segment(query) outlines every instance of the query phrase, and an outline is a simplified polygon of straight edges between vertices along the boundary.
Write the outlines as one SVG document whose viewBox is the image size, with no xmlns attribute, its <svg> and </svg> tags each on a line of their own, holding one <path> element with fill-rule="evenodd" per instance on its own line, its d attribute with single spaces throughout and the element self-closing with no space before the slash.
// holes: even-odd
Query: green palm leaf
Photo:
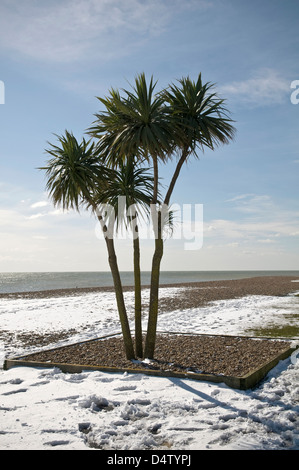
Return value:
<svg viewBox="0 0 299 470">
<path fill-rule="evenodd" d="M 95 202 L 101 213 L 101 208 L 108 204 L 113 208 L 113 215 L 115 219 L 117 229 L 122 225 L 127 229 L 131 224 L 133 215 L 128 213 L 130 206 L 136 213 L 135 217 L 140 216 L 146 217 L 148 214 L 153 192 L 153 177 L 150 169 L 146 168 L 138 167 L 134 159 L 130 158 L 125 164 L 120 161 L 118 168 L 110 169 L 110 180 L 106 187 L 95 195 Z M 120 205 L 121 201 L 125 201 L 122 207 Z"/>
<path fill-rule="evenodd" d="M 108 171 L 99 161 L 94 152 L 94 144 L 84 139 L 79 143 L 71 132 L 66 131 L 64 136 L 57 136 L 60 146 L 51 144 L 46 151 L 51 157 L 48 161 L 46 166 L 38 169 L 45 170 L 47 179 L 46 188 L 55 206 L 59 205 L 64 209 L 74 209 L 79 210 L 81 205 L 91 203 L 92 200 L 99 187 L 105 187 L 107 183 L 107 175 Z"/>
<path fill-rule="evenodd" d="M 105 108 L 103 112 L 96 114 L 96 120 L 88 131 L 91 136 L 99 139 L 97 146 L 98 153 L 106 156 L 107 161 L 111 164 L 115 162 L 115 158 L 124 160 L 129 156 L 134 155 L 138 157 L 143 158 L 155 155 L 164 160 L 172 149 L 172 129 L 169 120 L 169 115 L 168 108 L 165 104 L 164 99 L 159 95 L 154 95 L 155 84 L 152 77 L 148 85 L 144 74 L 141 74 L 136 77 L 134 86 L 132 86 L 132 91 L 128 90 L 122 90 L 125 96 L 121 96 L 119 92 L 112 89 L 109 96 L 105 98 L 98 98 Z"/>
<path fill-rule="evenodd" d="M 176 135 L 175 139 L 178 146 L 183 149 L 188 149 L 187 154 L 193 153 L 197 155 L 196 148 L 203 150 L 207 147 L 213 150 L 219 145 L 228 143 L 234 136 L 235 129 L 232 125 L 232 121 L 229 117 L 228 111 L 224 105 L 224 100 L 219 98 L 216 93 L 210 93 L 214 86 L 210 83 L 202 84 L 201 74 L 199 74 L 197 81 L 192 81 L 189 77 L 180 79 L 177 84 L 171 84 L 168 89 L 164 91 L 163 95 L 170 108 L 169 110 L 172 117 Z"/>
</svg>

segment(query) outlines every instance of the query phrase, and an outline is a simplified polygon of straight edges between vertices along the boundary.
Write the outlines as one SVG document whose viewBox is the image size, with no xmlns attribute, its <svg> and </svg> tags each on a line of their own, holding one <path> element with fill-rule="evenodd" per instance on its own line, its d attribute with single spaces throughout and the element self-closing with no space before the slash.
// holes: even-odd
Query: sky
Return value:
<svg viewBox="0 0 299 470">
<path fill-rule="evenodd" d="M 103 109 L 96 97 L 106 96 L 112 87 L 129 89 L 137 74 L 143 72 L 157 81 L 156 91 L 186 76 L 196 80 L 200 72 L 204 82 L 212 82 L 219 96 L 225 99 L 236 129 L 236 135 L 232 142 L 213 151 L 207 150 L 196 159 L 191 158 L 182 170 L 171 201 L 176 209 L 176 230 L 172 239 L 166 239 L 161 270 L 295 270 L 299 269 L 299 43 L 298 24 L 299 4 L 297 0 L 130 0 L 25 0 L 0 0 L 0 272 L 53 271 L 109 271 L 106 248 L 94 217 L 90 213 L 65 212 L 52 205 L 45 188 L 45 175 L 38 168 L 46 163 L 48 142 L 56 143 L 55 133 L 61 135 L 67 128 L 80 140 L 94 120 L 94 114 Z M 116 245 L 120 270 L 132 271 L 132 239 L 119 235 Z M 151 237 L 144 235 L 141 241 L 143 270 L 150 270 L 154 246 Z M 162 183 L 166 188 L 174 169 L 174 161 L 161 168 Z"/>
</svg>

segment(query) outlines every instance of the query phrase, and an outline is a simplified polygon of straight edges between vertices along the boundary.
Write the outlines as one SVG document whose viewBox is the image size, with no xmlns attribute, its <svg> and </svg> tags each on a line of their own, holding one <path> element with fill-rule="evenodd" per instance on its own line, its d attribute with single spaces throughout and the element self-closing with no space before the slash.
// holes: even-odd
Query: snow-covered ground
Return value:
<svg viewBox="0 0 299 470">
<path fill-rule="evenodd" d="M 141 374 L 91 372 L 85 371 L 79 374 L 65 374 L 56 369 L 18 367 L 5 371 L 0 369 L 0 449 L 73 450 L 105 449 L 114 450 L 194 450 L 232 449 L 237 450 L 286 449 L 299 450 L 299 353 L 294 353 L 291 357 L 279 363 L 256 389 L 244 391 L 234 390 L 224 385 L 186 379 L 151 377 Z M 68 342 L 88 339 L 120 331 L 113 292 L 102 292 L 70 297 L 35 299 L 0 299 L 1 330 L 9 332 L 45 333 L 75 329 L 79 331 Z M 294 296 L 280 297 L 250 296 L 240 299 L 213 302 L 208 307 L 160 314 L 158 327 L 159 331 L 170 331 L 221 334 L 241 334 L 248 328 L 286 321 L 284 315 L 299 314 L 299 298 Z M 6 356 L 22 354 L 36 350 L 2 342 L 0 346 L 0 364 Z M 161 296 L 180 295 L 180 288 L 161 288 Z M 126 298 L 131 320 L 133 311 L 133 294 L 128 292 Z M 149 295 L 145 290 L 144 299 Z"/>
</svg>

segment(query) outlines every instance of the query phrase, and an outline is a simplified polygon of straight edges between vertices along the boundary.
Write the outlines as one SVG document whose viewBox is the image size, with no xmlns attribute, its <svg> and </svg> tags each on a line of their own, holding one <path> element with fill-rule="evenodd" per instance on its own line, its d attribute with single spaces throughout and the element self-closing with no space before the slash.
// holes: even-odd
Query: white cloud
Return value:
<svg viewBox="0 0 299 470">
<path fill-rule="evenodd" d="M 29 207 L 33 208 L 44 207 L 50 204 L 48 203 L 50 202 L 44 201 L 41 201 L 31 204 L 31 206 Z M 26 201 L 21 201 L 24 202 Z"/>
<path fill-rule="evenodd" d="M 266 213 L 271 210 L 275 212 L 275 205 L 272 201 L 270 195 L 263 195 L 247 194 L 231 199 L 230 202 L 237 202 L 234 208 L 238 211 L 248 214 L 255 214 L 257 215 L 261 213 Z"/>
<path fill-rule="evenodd" d="M 45 213 L 36 213 L 38 214 L 34 214 L 30 216 L 25 217 L 29 220 L 38 219 L 38 218 L 43 217 L 47 214 Z"/>
<path fill-rule="evenodd" d="M 91 217 L 71 211 L 63 217 L 56 217 L 61 215 L 61 210 L 52 210 L 44 214 L 39 212 L 33 217 L 28 217 L 29 204 L 26 208 L 22 205 L 7 209 L 0 209 L 0 271 L 65 270 L 109 269 L 105 244 L 98 241 L 94 233 L 95 221 Z"/>
<path fill-rule="evenodd" d="M 237 99 L 238 103 L 256 106 L 260 106 L 283 103 L 288 96 L 289 99 L 290 91 L 290 81 L 284 77 L 276 70 L 268 68 L 264 68 L 255 72 L 252 76 L 242 81 L 237 81 L 224 85 L 219 88 L 220 92 L 227 97 Z"/>
<path fill-rule="evenodd" d="M 47 216 L 60 216 L 60 215 L 68 213 L 69 211 L 58 208 L 60 209 L 56 209 L 45 212 L 40 212 L 35 214 L 29 215 L 31 216 L 26 216 L 26 219 L 30 220 L 35 219 L 36 219 Z M 43 207 L 41 206 L 34 206 L 37 207 Z M 33 207 L 34 205 L 30 206 Z M 47 205 L 49 204 L 44 204 Z"/>
<path fill-rule="evenodd" d="M 174 269 L 179 265 L 184 269 L 226 269 L 267 269 L 277 269 L 281 266 L 285 269 L 294 266 L 298 257 L 299 213 L 295 211 L 285 210 L 276 204 L 268 194 L 237 194 L 225 203 L 232 212 L 226 212 L 224 218 L 212 219 L 204 219 L 203 248 L 192 251 L 185 251 L 184 243 L 192 242 L 193 238 L 186 238 L 190 234 L 200 240 L 202 227 L 199 222 L 183 228 L 182 232 L 186 239 L 167 239 L 163 261 L 163 270 Z M 39 211 L 32 207 L 32 201 L 42 202 L 43 195 L 35 195 L 31 199 L 10 208 L 0 210 L 0 271 L 25 270 L 87 270 L 98 269 L 109 270 L 105 244 L 96 235 L 96 220 L 86 213 L 78 214 L 74 211 L 64 212 L 60 209 L 47 208 Z M 131 269 L 132 258 L 131 253 L 131 240 L 116 240 L 117 252 L 121 269 L 126 270 Z M 153 245 L 153 240 L 141 240 L 143 269 L 150 270 Z"/>
<path fill-rule="evenodd" d="M 170 21 L 172 12 L 182 7 L 178 0 L 167 0 L 162 2 L 158 0 L 145 1 L 140 0 L 69 0 L 48 2 L 44 1 L 27 0 L 23 2 L 16 0 L 3 0 L 0 5 L 0 39 L 3 47 L 29 57 L 40 60 L 60 63 L 80 60 L 90 57 L 94 59 L 120 56 L 128 53 L 128 47 L 137 47 L 145 37 L 151 37 L 163 30 Z M 193 0 L 184 0 L 184 7 L 196 8 L 207 5 L 205 1 L 194 2 Z"/>
<path fill-rule="evenodd" d="M 238 195 L 232 198 L 225 201 L 226 202 L 233 202 L 245 199 L 251 196 L 253 196 L 255 195 L 251 193 L 247 193 L 247 194 Z"/>
<path fill-rule="evenodd" d="M 218 244 L 227 244 L 227 246 L 232 246 L 238 244 L 241 246 L 252 244 L 257 250 L 259 244 L 267 245 L 274 244 L 278 247 L 287 244 L 286 240 L 290 240 L 299 236 L 299 212 L 285 209 L 276 204 L 269 195 L 244 194 L 233 197 L 225 202 L 230 203 L 232 210 L 243 217 L 224 219 L 217 219 L 205 221 L 204 226 L 204 240 Z"/>
<path fill-rule="evenodd" d="M 204 231 L 204 237 L 215 238 L 225 240 L 254 240 L 265 243 L 274 242 L 281 237 L 295 237 L 299 235 L 299 223 L 295 221 L 283 219 L 280 221 L 275 219 L 262 222 L 260 219 L 255 221 L 247 220 L 240 220 L 236 221 L 216 219 L 208 222 L 209 226 L 208 230 Z M 211 224 L 213 229 L 211 231 Z"/>
</svg>

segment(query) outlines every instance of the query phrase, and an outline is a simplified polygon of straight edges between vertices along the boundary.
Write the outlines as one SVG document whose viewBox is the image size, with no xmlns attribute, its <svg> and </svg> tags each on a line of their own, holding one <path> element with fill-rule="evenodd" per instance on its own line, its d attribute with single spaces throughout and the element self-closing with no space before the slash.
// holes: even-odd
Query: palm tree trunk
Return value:
<svg viewBox="0 0 299 470">
<path fill-rule="evenodd" d="M 135 358 L 135 354 L 126 310 L 123 293 L 123 289 L 120 276 L 114 244 L 114 239 L 110 236 L 101 216 L 98 216 L 98 220 L 100 221 L 104 235 L 108 253 L 108 260 L 113 279 L 116 298 L 118 310 L 122 331 L 124 343 L 126 357 L 130 360 Z"/>
<path fill-rule="evenodd" d="M 116 297 L 118 309 L 122 330 L 125 348 L 126 357 L 130 360 L 135 358 L 134 348 L 127 316 L 123 293 L 122 285 L 115 252 L 114 243 L 113 239 L 105 238 L 108 251 L 108 258 L 111 271 L 113 278 Z"/>
<path fill-rule="evenodd" d="M 159 180 L 158 171 L 158 161 L 157 156 L 153 156 L 153 161 L 154 179 L 154 183 L 153 181 L 154 186 L 153 191 L 153 195 L 152 204 L 156 204 L 157 203 L 158 195 L 158 184 Z"/>
<path fill-rule="evenodd" d="M 164 243 L 162 237 L 162 228 L 161 213 L 159 210 L 158 215 L 158 219 L 155 237 L 155 250 L 152 263 L 150 297 L 149 315 L 144 357 L 153 358 L 155 347 L 158 315 L 159 295 L 159 289 L 160 267 L 163 254 L 163 247 Z M 183 164 L 186 160 L 189 151 L 185 148 L 177 165 L 164 200 L 164 204 L 168 206 L 176 182 Z M 157 162 L 154 158 L 154 173 L 156 185 L 158 186 L 158 171 Z M 154 194 L 154 198 L 157 197 L 157 188 Z"/>
<path fill-rule="evenodd" d="M 152 261 L 150 292 L 149 314 L 144 354 L 144 357 L 149 358 L 153 358 L 156 339 L 156 333 L 158 313 L 159 293 L 160 264 L 163 254 L 163 241 L 159 232 L 159 225 L 161 229 L 161 212 L 156 208 L 158 197 L 158 163 L 157 156 L 153 154 L 154 184 L 153 197 L 151 206 L 151 210 L 154 234 L 155 234 L 155 249 Z"/>
<path fill-rule="evenodd" d="M 171 196 L 176 182 L 182 167 L 187 158 L 188 154 L 188 148 L 184 148 L 186 149 L 183 149 L 182 154 L 178 162 L 174 173 L 170 183 L 164 200 L 164 204 L 169 205 L 170 199 Z"/>
<path fill-rule="evenodd" d="M 159 292 L 160 266 L 163 255 L 163 242 L 161 230 L 161 213 L 159 210 L 158 215 L 158 223 L 157 236 L 155 239 L 155 251 L 153 256 L 151 276 L 150 297 L 149 313 L 146 340 L 145 346 L 144 357 L 149 358 L 153 358 L 154 354 L 156 339 L 157 322 L 158 316 Z"/>
<path fill-rule="evenodd" d="M 143 356 L 142 333 L 142 313 L 141 290 L 141 280 L 140 257 L 140 249 L 139 236 L 135 234 L 138 233 L 138 227 L 136 227 L 133 241 L 134 263 L 134 275 L 135 297 L 135 342 L 136 356 L 142 358 Z"/>
</svg>

